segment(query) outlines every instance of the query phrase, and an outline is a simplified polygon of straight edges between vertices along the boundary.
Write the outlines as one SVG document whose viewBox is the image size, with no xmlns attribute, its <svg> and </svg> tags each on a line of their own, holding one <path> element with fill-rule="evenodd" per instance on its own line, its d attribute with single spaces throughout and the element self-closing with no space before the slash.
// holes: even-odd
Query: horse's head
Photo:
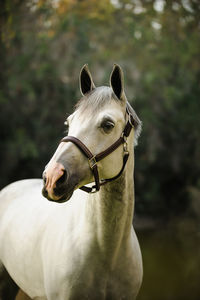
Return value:
<svg viewBox="0 0 200 300">
<path fill-rule="evenodd" d="M 80 89 L 83 96 L 77 105 L 74 113 L 68 117 L 66 124 L 68 127 L 68 137 L 64 138 L 59 145 L 55 153 L 46 167 L 43 175 L 44 181 L 43 195 L 50 200 L 61 202 L 68 200 L 71 196 L 74 190 L 94 181 L 94 175 L 91 164 L 96 164 L 96 160 L 90 159 L 88 165 L 88 158 L 91 158 L 90 154 L 94 155 L 102 153 L 118 140 L 119 142 L 117 147 L 102 159 L 98 161 L 98 174 L 100 179 L 105 179 L 114 177 L 119 173 L 123 166 L 124 148 L 124 140 L 120 143 L 121 136 L 127 121 L 127 106 L 132 113 L 135 130 L 135 142 L 140 131 L 141 126 L 140 121 L 135 113 L 128 103 L 125 96 L 124 89 L 123 74 L 121 68 L 115 64 L 110 77 L 110 87 L 100 87 L 96 88 L 94 84 L 90 73 L 86 64 L 82 69 L 80 75 Z M 71 137 L 75 138 L 75 141 L 69 139 Z"/>
</svg>

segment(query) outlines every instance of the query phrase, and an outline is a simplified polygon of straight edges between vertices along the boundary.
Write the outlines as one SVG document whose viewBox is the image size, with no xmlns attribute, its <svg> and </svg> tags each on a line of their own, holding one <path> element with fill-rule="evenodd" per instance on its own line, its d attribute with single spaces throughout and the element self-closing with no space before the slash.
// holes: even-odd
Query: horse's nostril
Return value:
<svg viewBox="0 0 200 300">
<path fill-rule="evenodd" d="M 48 196 L 48 192 L 45 187 L 42 189 L 42 193 L 44 197 L 47 197 Z"/>
<path fill-rule="evenodd" d="M 64 184 L 67 178 L 67 173 L 65 169 L 63 172 L 63 175 L 58 179 L 56 183 L 56 187 L 57 187 L 63 184 L 63 182 Z"/>
</svg>

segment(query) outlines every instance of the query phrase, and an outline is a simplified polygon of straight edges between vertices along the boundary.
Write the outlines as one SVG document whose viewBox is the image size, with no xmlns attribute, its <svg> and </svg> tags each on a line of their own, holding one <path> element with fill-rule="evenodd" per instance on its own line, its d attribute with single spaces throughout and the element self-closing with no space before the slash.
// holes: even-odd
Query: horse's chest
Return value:
<svg viewBox="0 0 200 300">
<path fill-rule="evenodd" d="M 110 270 L 111 266 L 109 262 L 103 257 L 98 249 L 93 249 L 93 251 L 89 251 L 84 253 L 79 252 L 75 254 L 71 253 L 71 258 L 63 264 L 57 264 L 59 269 L 56 273 L 54 269 L 54 276 L 52 278 L 52 282 L 48 284 L 52 289 L 53 285 L 55 289 L 63 287 L 63 295 L 67 295 L 66 299 L 92 299 L 135 299 L 128 296 L 127 297 L 127 293 L 132 293 L 133 287 L 131 286 L 134 280 L 130 276 L 126 277 L 127 270 L 120 267 L 121 263 L 112 271 Z M 57 276 L 59 272 L 60 276 Z"/>
<path fill-rule="evenodd" d="M 65 280 L 65 288 L 63 291 L 63 295 L 67 295 L 66 299 L 74 300 L 81 299 L 86 299 L 95 300 L 102 299 L 100 300 L 107 299 L 115 299 L 119 300 L 120 299 L 133 300 L 136 292 L 132 283 L 134 278 L 131 279 L 123 278 L 122 274 L 112 274 L 98 267 L 96 271 L 88 271 L 86 267 L 86 270 L 82 270 L 82 273 L 77 273 L 67 277 L 67 280 Z"/>
<path fill-rule="evenodd" d="M 108 248 L 102 248 L 94 237 L 87 234 L 77 235 L 74 234 L 70 242 L 66 239 L 60 237 L 60 243 L 54 243 L 54 252 L 50 251 L 49 255 L 45 255 L 50 259 L 45 263 L 46 271 L 46 278 L 48 282 L 45 283 L 48 291 L 52 294 L 61 294 L 64 295 L 57 299 L 91 299 L 89 300 L 98 299 L 134 299 L 134 294 L 138 289 L 138 283 L 134 280 L 139 276 L 135 276 L 139 269 L 136 261 L 138 260 L 137 251 L 133 251 L 132 247 L 124 248 L 124 246 L 120 249 L 118 254 L 113 261 L 114 253 Z M 47 248 L 52 249 L 53 246 Z"/>
</svg>

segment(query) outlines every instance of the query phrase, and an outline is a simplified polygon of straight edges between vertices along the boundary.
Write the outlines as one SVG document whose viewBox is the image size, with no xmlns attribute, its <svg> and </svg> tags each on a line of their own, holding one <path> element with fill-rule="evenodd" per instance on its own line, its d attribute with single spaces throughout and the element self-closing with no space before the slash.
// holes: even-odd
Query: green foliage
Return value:
<svg viewBox="0 0 200 300">
<path fill-rule="evenodd" d="M 143 130 L 136 153 L 136 168 L 135 172 L 136 188 L 136 213 L 156 216 L 167 217 L 189 211 L 191 201 L 194 201 L 192 192 L 195 188 L 199 191 L 200 157 L 200 129 L 199 74 L 199 19 L 200 7 L 198 1 L 138 1 L 124 0 L 112 1 L 106 0 L 72 1 L 68 0 L 52 1 L 17 1 L 5 0 L 1 6 L 0 17 L 1 38 L 0 43 L 0 70 L 0 114 L 1 142 L 0 146 L 1 168 L 1 187 L 12 181 L 23 178 L 40 177 L 45 164 L 51 156 L 64 132 L 63 122 L 80 96 L 78 88 L 78 76 L 81 66 L 88 62 L 98 86 L 108 81 L 111 68 L 114 62 L 121 64 L 124 70 L 127 96 L 143 122 Z"/>
</svg>

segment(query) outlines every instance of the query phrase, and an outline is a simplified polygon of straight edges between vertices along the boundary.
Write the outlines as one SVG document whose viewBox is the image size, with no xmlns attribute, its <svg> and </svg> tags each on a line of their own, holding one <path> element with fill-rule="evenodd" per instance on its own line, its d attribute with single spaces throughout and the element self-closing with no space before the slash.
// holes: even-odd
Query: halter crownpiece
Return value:
<svg viewBox="0 0 200 300">
<path fill-rule="evenodd" d="M 118 178 L 122 173 L 125 167 L 128 160 L 129 154 L 127 147 L 127 138 L 129 135 L 132 129 L 135 125 L 135 121 L 132 114 L 131 113 L 128 106 L 126 106 L 126 112 L 128 115 L 128 120 L 122 133 L 118 140 L 110 146 L 105 150 L 95 155 L 93 155 L 91 151 L 77 138 L 72 136 L 67 136 L 62 139 L 61 142 L 71 142 L 75 144 L 88 159 L 90 169 L 92 170 L 95 181 L 95 185 L 91 187 L 84 186 L 80 187 L 80 189 L 88 193 L 94 193 L 100 190 L 100 187 L 105 184 Z M 123 161 L 123 165 L 120 171 L 117 175 L 113 177 L 108 179 L 104 179 L 100 180 L 99 177 L 97 162 L 101 160 L 116 150 L 122 143 L 123 145 L 124 152 Z"/>
</svg>

